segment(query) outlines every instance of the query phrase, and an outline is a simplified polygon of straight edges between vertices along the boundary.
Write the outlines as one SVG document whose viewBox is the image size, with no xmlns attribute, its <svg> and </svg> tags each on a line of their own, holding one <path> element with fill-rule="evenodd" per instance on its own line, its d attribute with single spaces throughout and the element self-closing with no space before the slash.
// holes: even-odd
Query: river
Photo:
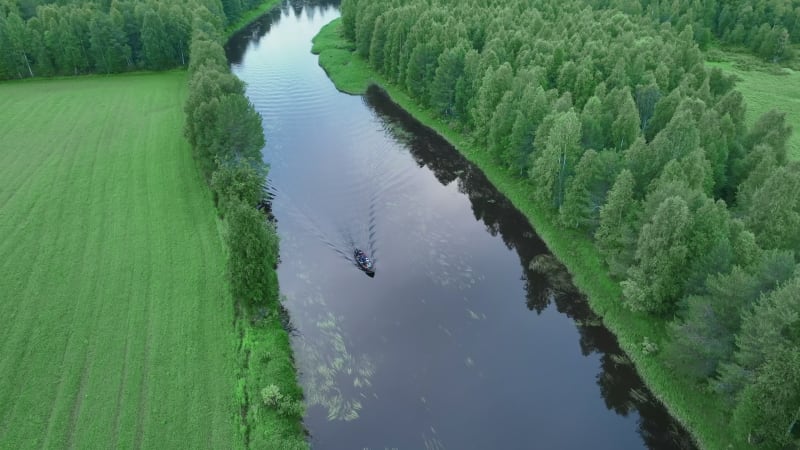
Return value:
<svg viewBox="0 0 800 450">
<path fill-rule="evenodd" d="M 568 274 L 552 256 L 522 215 L 448 144 L 415 121 L 375 89 L 362 97 L 338 93 L 310 51 L 312 38 L 322 26 L 340 15 L 336 3 L 287 1 L 233 38 L 226 48 L 233 72 L 247 83 L 247 94 L 262 117 L 267 141 L 264 157 L 271 167 L 268 178 L 280 240 L 279 282 L 293 326 L 292 344 L 308 407 L 305 422 L 313 449 L 660 449 L 693 448 L 687 434 L 652 397 L 617 344 L 572 285 Z M 353 263 L 353 248 L 361 248 L 375 259 L 376 275 L 370 278 Z"/>
</svg>

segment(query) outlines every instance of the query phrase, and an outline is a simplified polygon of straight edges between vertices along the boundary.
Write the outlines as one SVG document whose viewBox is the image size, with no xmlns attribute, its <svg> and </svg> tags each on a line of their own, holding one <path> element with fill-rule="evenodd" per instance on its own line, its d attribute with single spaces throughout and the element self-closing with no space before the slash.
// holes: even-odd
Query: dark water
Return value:
<svg viewBox="0 0 800 450">
<path fill-rule="evenodd" d="M 362 98 L 338 93 L 310 53 L 311 39 L 321 27 L 339 15 L 336 6 L 319 2 L 291 2 L 230 41 L 228 55 L 235 73 L 248 84 L 247 94 L 263 117 L 268 144 L 263 156 L 271 165 L 269 181 L 281 242 L 280 284 L 297 333 L 292 340 L 309 408 L 305 422 L 315 449 L 567 449 L 692 448 L 687 435 L 651 396 L 616 343 L 571 284 L 567 274 L 524 219 L 477 171 L 446 143 L 414 121 L 375 89 Z M 363 249 L 376 260 L 376 277 L 368 278 L 351 260 L 354 246 Z"/>
</svg>

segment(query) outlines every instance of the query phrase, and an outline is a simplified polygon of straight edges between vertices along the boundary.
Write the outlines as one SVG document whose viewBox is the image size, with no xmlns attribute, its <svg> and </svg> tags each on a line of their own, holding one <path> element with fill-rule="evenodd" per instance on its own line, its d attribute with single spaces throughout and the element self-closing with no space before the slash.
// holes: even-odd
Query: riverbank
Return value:
<svg viewBox="0 0 800 450">
<path fill-rule="evenodd" d="M 562 229 L 553 213 L 533 202 L 529 194 L 533 189 L 530 183 L 503 169 L 467 139 L 428 111 L 420 107 L 400 88 L 391 84 L 370 69 L 367 63 L 352 52 L 353 46 L 340 36 L 341 20 L 336 20 L 322 29 L 314 40 L 313 52 L 320 55 L 319 62 L 340 91 L 361 95 L 372 82 L 384 88 L 393 100 L 422 123 L 438 132 L 471 161 L 481 168 L 490 180 L 528 219 L 551 250 L 569 269 L 576 285 L 588 298 L 593 309 L 603 317 L 604 323 L 617 337 L 621 346 L 634 362 L 643 379 L 656 396 L 664 403 L 672 415 L 685 425 L 703 448 L 727 448 L 730 443 L 725 409 L 718 398 L 681 379 L 675 379 L 672 372 L 665 367 L 649 343 L 659 344 L 666 338 L 665 323 L 654 322 L 652 318 L 633 313 L 624 307 L 620 300 L 622 294 L 619 284 L 610 279 L 599 255 L 585 235 Z"/>
<path fill-rule="evenodd" d="M 270 12 L 281 3 L 281 0 L 267 0 L 257 7 L 244 13 L 236 22 L 228 25 L 223 33 L 225 41 L 229 39 L 236 33 L 249 25 L 256 20 L 263 16 L 267 13 Z"/>
<path fill-rule="evenodd" d="M 240 446 L 244 448 L 308 449 L 306 434 L 302 423 L 303 391 L 299 384 L 291 345 L 288 333 L 289 322 L 288 313 L 283 309 L 277 288 L 274 294 L 263 300 L 263 304 L 257 306 L 238 301 L 235 306 L 236 313 L 234 318 L 236 357 L 235 402 L 237 411 L 236 415 Z M 225 30 L 224 35 L 226 40 L 256 20 L 279 6 L 281 0 L 267 0 L 261 6 L 244 14 L 242 18 Z M 271 278 L 277 281 L 277 259 L 264 261 Z M 249 240 L 252 236 L 227 238 L 227 242 L 241 238 L 245 246 L 260 244 Z M 222 219 L 222 226 L 228 233 L 229 219 Z M 267 233 L 275 233 L 274 227 L 268 227 Z"/>
</svg>

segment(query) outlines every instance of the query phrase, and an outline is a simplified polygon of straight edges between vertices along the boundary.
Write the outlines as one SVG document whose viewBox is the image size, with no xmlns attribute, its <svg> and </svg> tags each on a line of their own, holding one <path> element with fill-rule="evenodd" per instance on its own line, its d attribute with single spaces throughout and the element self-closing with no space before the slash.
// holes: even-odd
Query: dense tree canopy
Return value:
<svg viewBox="0 0 800 450">
<path fill-rule="evenodd" d="M 747 46 L 756 54 L 767 60 L 775 61 L 791 58 L 790 43 L 800 43 L 800 0 L 727 0 L 723 1 L 679 0 L 668 2 L 652 0 L 635 0 L 628 2 L 617 0 L 595 0 L 591 2 L 595 7 L 606 8 L 617 8 L 629 14 L 645 16 L 657 23 L 669 23 L 681 30 L 687 30 L 700 46 L 706 46 L 714 36 L 724 43 Z"/>
<path fill-rule="evenodd" d="M 192 0 L 187 2 L 146 0 L 78 1 L 61 2 L 8 0 L 0 5 L 0 79 L 22 78 L 36 76 L 73 75 L 96 72 L 103 73 L 116 73 L 131 70 L 151 69 L 158 70 L 187 65 L 193 22 L 198 19 L 211 25 L 206 29 L 218 30 L 222 24 L 238 19 L 241 13 L 259 3 L 255 0 Z"/>
</svg>

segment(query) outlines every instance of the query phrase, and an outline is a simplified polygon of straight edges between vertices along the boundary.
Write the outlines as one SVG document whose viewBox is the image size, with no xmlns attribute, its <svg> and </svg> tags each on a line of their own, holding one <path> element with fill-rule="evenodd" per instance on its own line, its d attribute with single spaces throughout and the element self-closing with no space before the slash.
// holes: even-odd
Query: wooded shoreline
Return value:
<svg viewBox="0 0 800 450">
<path fill-rule="evenodd" d="M 582 234 L 559 226 L 557 216 L 534 202 L 527 194 L 532 185 L 514 174 L 496 165 L 466 138 L 422 108 L 401 89 L 371 69 L 366 61 L 355 54 L 353 45 L 341 36 L 341 19 L 337 19 L 324 27 L 314 40 L 313 53 L 318 54 L 320 64 L 340 91 L 354 95 L 363 95 L 369 86 L 374 85 L 383 90 L 393 102 L 431 130 L 438 134 L 484 172 L 487 177 L 526 217 L 554 255 L 568 268 L 574 283 L 587 298 L 592 309 L 603 318 L 604 325 L 616 335 L 621 347 L 631 358 L 645 383 L 673 416 L 687 428 L 700 448 L 728 448 L 727 433 L 719 432 L 727 426 L 722 407 L 716 399 L 683 383 L 676 383 L 669 371 L 647 354 L 642 344 L 648 339 L 656 339 L 664 333 L 663 325 L 657 330 L 640 314 L 635 314 L 624 308 L 619 300 L 622 295 L 621 287 L 607 275 L 600 256 Z"/>
</svg>

